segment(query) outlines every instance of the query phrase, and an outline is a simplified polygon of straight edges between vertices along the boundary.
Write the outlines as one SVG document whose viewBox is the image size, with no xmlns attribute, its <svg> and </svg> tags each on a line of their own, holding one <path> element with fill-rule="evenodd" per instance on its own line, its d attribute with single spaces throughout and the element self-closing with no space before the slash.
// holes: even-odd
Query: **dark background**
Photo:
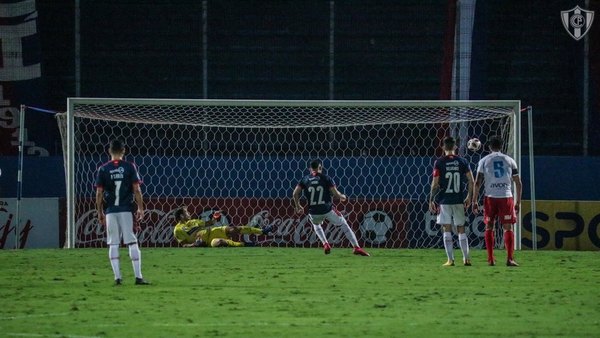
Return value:
<svg viewBox="0 0 600 338">
<path fill-rule="evenodd" d="M 81 97 L 311 99 L 350 99 L 375 100 L 440 99 L 443 93 L 442 82 L 445 38 L 450 1 L 338 1 L 334 2 L 335 16 L 334 85 L 332 94 L 329 87 L 329 27 L 330 1 L 207 1 L 207 40 L 202 37 L 202 1 L 80 1 Z M 560 11 L 586 5 L 583 1 L 477 1 L 472 52 L 470 99 L 520 99 L 523 106 L 533 105 L 535 155 L 581 155 L 583 126 L 583 40 L 576 41 L 568 35 L 560 20 Z M 65 111 L 67 97 L 75 96 L 75 5 L 73 1 L 37 0 L 39 32 L 42 60 L 42 89 L 38 101 L 48 108 Z M 589 155 L 600 155 L 598 90 L 600 23 L 595 21 L 590 32 L 590 90 Z M 203 42 L 207 47 L 207 87 L 203 82 Z M 599 1 L 591 1 L 589 10 L 600 9 Z"/>
<path fill-rule="evenodd" d="M 21 104 L 65 112 L 67 96 L 97 97 L 267 99 L 410 100 L 449 99 L 454 22 L 456 0 L 350 1 L 212 1 L 157 1 L 125 0 L 79 1 L 79 13 L 73 0 L 36 0 L 37 34 L 23 39 L 23 64 L 41 63 L 41 77 L 32 81 L 1 82 L 4 96 L 17 108 Z M 589 33 L 589 122 L 584 126 L 583 67 L 584 39 L 577 41 L 568 35 L 560 20 L 560 12 L 577 6 L 585 7 L 585 1 L 510 1 L 477 1 L 474 24 L 469 99 L 520 99 L 523 107 L 533 106 L 534 151 L 536 156 L 580 156 L 584 154 L 583 131 L 588 130 L 587 156 L 600 156 L 600 102 L 598 92 L 600 77 L 600 22 L 594 22 Z M 27 117 L 28 155 L 40 155 L 33 145 L 46 149 L 48 155 L 61 156 L 62 150 L 58 129 L 52 115 L 31 112 Z M 16 128 L 0 128 L 0 155 L 17 155 Z M 334 10 L 334 50 L 330 50 L 330 19 L 332 6 Z M 523 155 L 528 155 L 527 123 L 523 123 Z M 14 111 L 2 111 L 0 124 L 10 124 Z M 600 0 L 592 0 L 588 8 L 600 15 Z M 203 36 L 203 5 L 206 5 L 206 37 Z M 23 18 L 0 18 L 1 26 Z M 76 49 L 76 36 L 80 42 L 79 56 Z M 78 31 L 75 18 L 78 13 L 80 17 Z M 4 4 L 21 2 L 3 0 Z"/>
</svg>

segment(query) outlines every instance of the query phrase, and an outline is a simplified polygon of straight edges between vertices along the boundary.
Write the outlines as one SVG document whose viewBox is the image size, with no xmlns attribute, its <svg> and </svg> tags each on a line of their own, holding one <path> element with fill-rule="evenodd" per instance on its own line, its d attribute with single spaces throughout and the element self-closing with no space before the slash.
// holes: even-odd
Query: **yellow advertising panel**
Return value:
<svg viewBox="0 0 600 338">
<path fill-rule="evenodd" d="M 587 250 L 600 250 L 600 202 L 596 201 L 536 201 L 537 249 Z M 530 201 L 522 201 L 522 249 L 532 248 L 532 217 Z"/>
</svg>

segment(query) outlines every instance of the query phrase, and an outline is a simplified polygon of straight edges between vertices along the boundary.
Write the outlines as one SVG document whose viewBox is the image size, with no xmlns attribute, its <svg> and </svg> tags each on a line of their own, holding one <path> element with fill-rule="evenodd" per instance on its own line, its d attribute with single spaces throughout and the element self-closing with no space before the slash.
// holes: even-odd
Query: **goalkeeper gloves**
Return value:
<svg viewBox="0 0 600 338">
<path fill-rule="evenodd" d="M 221 220 L 221 212 L 220 210 L 216 210 L 212 213 L 210 218 L 217 222 Z"/>
</svg>

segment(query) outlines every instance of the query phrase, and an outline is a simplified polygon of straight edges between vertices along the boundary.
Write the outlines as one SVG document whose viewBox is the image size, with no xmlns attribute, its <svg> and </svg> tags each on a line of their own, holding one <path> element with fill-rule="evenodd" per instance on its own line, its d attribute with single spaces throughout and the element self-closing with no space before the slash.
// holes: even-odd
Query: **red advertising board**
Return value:
<svg viewBox="0 0 600 338">
<path fill-rule="evenodd" d="M 191 214 L 198 218 L 206 218 L 212 210 L 219 209 L 223 211 L 223 224 L 238 225 L 246 225 L 253 220 L 262 226 L 273 225 L 274 229 L 272 236 L 261 236 L 249 238 L 263 246 L 280 246 L 315 247 L 319 245 L 318 241 L 306 214 L 295 214 L 289 199 L 277 198 L 163 198 L 146 200 L 145 220 L 140 224 L 142 229 L 138 235 L 139 242 L 146 247 L 178 246 L 172 235 L 174 223 L 173 212 L 182 205 L 187 205 Z M 399 247 L 406 244 L 405 237 L 408 226 L 407 205 L 404 200 L 387 200 L 383 201 L 365 200 L 350 200 L 337 206 L 338 210 L 344 215 L 362 245 L 370 247 Z M 105 246 L 105 228 L 97 222 L 92 199 L 80 200 L 76 218 L 76 247 Z M 330 243 L 336 246 L 349 247 L 349 242 L 339 227 L 324 224 L 323 227 Z"/>
</svg>

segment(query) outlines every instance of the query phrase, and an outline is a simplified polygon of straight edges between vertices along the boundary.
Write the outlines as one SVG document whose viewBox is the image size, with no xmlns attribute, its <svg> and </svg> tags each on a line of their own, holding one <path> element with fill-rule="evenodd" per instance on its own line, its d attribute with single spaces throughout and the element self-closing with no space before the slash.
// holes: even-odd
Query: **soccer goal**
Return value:
<svg viewBox="0 0 600 338">
<path fill-rule="evenodd" d="M 319 245 L 306 216 L 295 214 L 291 201 L 292 190 L 307 171 L 308 162 L 316 157 L 323 161 L 326 173 L 333 177 L 339 189 L 350 198 L 347 202 L 337 204 L 338 211 L 343 212 L 364 247 L 407 248 L 443 247 L 440 231 L 427 207 L 433 161 L 441 152 L 441 140 L 447 135 L 460 139 L 459 155 L 466 156 L 474 172 L 477 161 L 486 153 L 484 149 L 474 152 L 466 149 L 468 138 L 477 137 L 484 142 L 493 135 L 500 135 L 506 140 L 504 151 L 516 159 L 520 167 L 520 101 L 298 101 L 134 99 L 69 98 L 67 113 L 59 119 L 66 151 L 65 158 L 67 181 L 67 247 L 92 247 L 105 245 L 104 229 L 96 220 L 93 188 L 96 169 L 109 159 L 107 148 L 111 139 L 119 138 L 127 144 L 126 160 L 136 163 L 144 182 L 142 187 L 146 205 L 146 215 L 139 238 L 143 246 L 177 246 L 172 235 L 173 211 L 181 205 L 189 205 L 191 213 L 203 218 L 216 208 L 224 211 L 224 223 L 240 225 L 250 223 L 258 225 L 272 224 L 275 228 L 274 236 L 251 238 L 264 246 L 315 247 Z M 482 247 L 484 226 L 481 217 L 469 214 L 467 229 L 472 247 Z M 323 225 L 328 237 L 335 246 L 348 246 L 344 236 L 335 226 Z M 517 242 L 520 243 L 520 227 L 516 226 Z"/>
</svg>

